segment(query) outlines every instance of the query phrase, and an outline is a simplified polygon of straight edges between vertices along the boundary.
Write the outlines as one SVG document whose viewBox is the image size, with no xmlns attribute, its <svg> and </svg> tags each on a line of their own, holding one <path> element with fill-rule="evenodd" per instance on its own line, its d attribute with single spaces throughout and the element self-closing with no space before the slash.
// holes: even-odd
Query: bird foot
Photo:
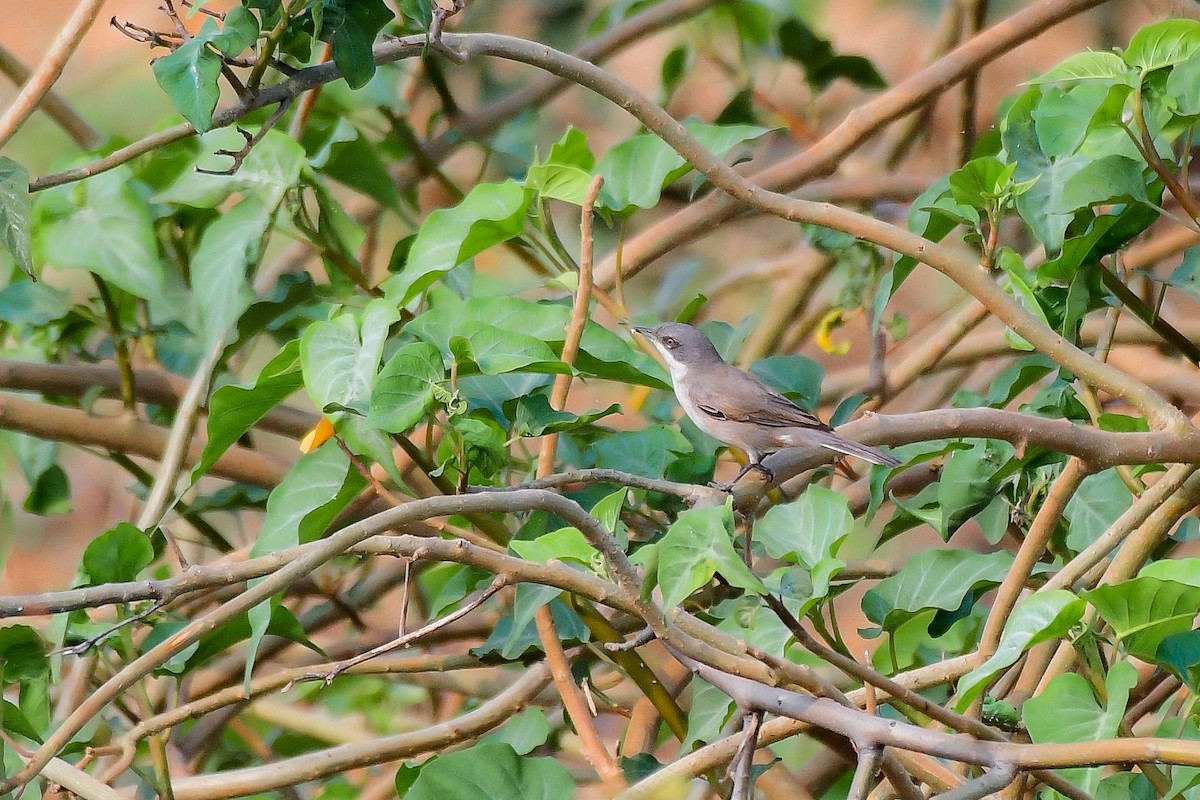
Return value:
<svg viewBox="0 0 1200 800">
<path fill-rule="evenodd" d="M 752 470 L 756 470 L 762 473 L 768 483 L 773 483 L 775 477 L 773 471 L 758 462 L 752 462 L 745 465 L 734 478 L 733 480 L 727 483 L 712 481 L 707 484 L 711 487 L 727 493 L 732 493 L 735 485 L 747 474 Z"/>
</svg>

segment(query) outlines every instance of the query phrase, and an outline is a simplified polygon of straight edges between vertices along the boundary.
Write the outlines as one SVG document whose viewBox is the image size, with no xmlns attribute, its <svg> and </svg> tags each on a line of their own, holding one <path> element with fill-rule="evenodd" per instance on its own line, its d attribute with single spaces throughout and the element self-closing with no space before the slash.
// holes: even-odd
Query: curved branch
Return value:
<svg viewBox="0 0 1200 800">
<path fill-rule="evenodd" d="M 544 103 L 572 85 L 570 81 L 552 76 L 545 76 L 478 112 L 455 119 L 451 128 L 424 146 L 427 155 L 435 162 L 447 157 L 466 139 L 479 136 L 529 108 Z M 635 41 L 716 5 L 719 0 L 669 0 L 633 16 L 579 48 L 576 55 L 589 61 L 599 61 L 616 54 Z M 288 79 L 215 114 L 212 121 L 212 128 L 226 127 L 262 107 L 293 100 L 306 91 L 341 78 L 340 72 L 331 61 L 321 65 L 301 70 Z M 100 159 L 73 169 L 39 178 L 30 182 L 30 191 L 34 192 L 94 176 L 168 144 L 197 134 L 191 123 L 182 123 L 134 142 Z M 422 35 L 397 39 L 374 48 L 375 64 L 383 64 L 421 55 L 428 43 Z M 402 187 L 410 185 L 420 177 L 417 173 L 402 173 L 395 177 Z"/>
<path fill-rule="evenodd" d="M 639 577 L 624 552 L 602 525 L 574 502 L 548 491 L 526 490 L 522 491 L 430 498 L 412 501 L 340 530 L 314 544 L 312 548 L 265 579 L 202 617 L 196 619 L 170 637 L 127 664 L 101 685 L 73 711 L 36 751 L 24 767 L 0 783 L 0 795 L 26 784 L 59 752 L 84 725 L 124 691 L 165 661 L 225 622 L 247 611 L 365 539 L 401 524 L 455 513 L 549 511 L 574 524 L 602 555 L 621 588 L 637 606 L 640 616 L 665 634 L 667 630 L 660 611 L 638 598 L 640 588 Z"/>
<path fill-rule="evenodd" d="M 0 118 L 0 147 L 7 143 L 43 100 L 61 74 L 66 63 L 78 47 L 80 42 L 100 12 L 104 0 L 81 0 L 57 37 L 18 95 Z"/>
<path fill-rule="evenodd" d="M 1026 309 L 977 264 L 963 259 L 952 249 L 885 222 L 832 205 L 796 199 L 766 189 L 750 181 L 708 151 L 678 121 L 623 80 L 591 64 L 533 42 L 494 34 L 446 34 L 438 44 L 455 59 L 489 55 L 530 64 L 574 81 L 609 99 L 636 117 L 725 193 L 744 204 L 786 220 L 812 223 L 864 239 L 927 264 L 952 279 L 1033 346 L 1093 386 L 1123 400 L 1142 411 L 1154 427 L 1181 430 L 1188 426 L 1187 418 L 1149 387 L 1107 364 L 1100 362 L 1069 342 Z M 1100 0 L 1076 0 L 1081 4 Z"/>
<path fill-rule="evenodd" d="M 945 56 L 852 111 L 840 124 L 812 146 L 784 161 L 755 173 L 749 180 L 774 191 L 791 191 L 812 178 L 832 170 L 843 158 L 889 123 L 898 119 L 961 81 L 984 65 L 1062 21 L 1101 4 L 1106 0 L 1053 0 L 1032 4 L 962 44 Z M 712 195 L 668 216 L 625 243 L 622 252 L 621 268 L 626 277 L 632 276 L 657 258 L 716 229 L 739 211 L 738 204 L 718 195 Z M 610 258 L 597 268 L 597 285 L 608 289 L 615 285 L 615 260 Z"/>
<path fill-rule="evenodd" d="M 367 742 L 343 745 L 273 762 L 260 766 L 179 778 L 172 781 L 176 800 L 216 800 L 247 795 L 295 785 L 337 773 L 430 752 L 476 737 L 495 728 L 520 711 L 549 684 L 549 669 L 540 663 L 527 669 L 524 675 L 507 689 L 468 713 L 420 731 L 377 738 Z"/>
<path fill-rule="evenodd" d="M 1141 761 L 1200 766 L 1200 742 L 1146 737 L 1064 744 L 1048 743 L 1026 744 L 978 740 L 962 734 L 950 734 L 874 716 L 860 710 L 848 708 L 828 699 L 808 696 L 725 673 L 683 657 L 701 677 L 731 696 L 742 708 L 757 709 L 784 716 L 829 730 L 861 743 L 873 743 L 938 756 L 965 763 L 996 768 L 1009 765 L 1028 770 Z"/>
</svg>

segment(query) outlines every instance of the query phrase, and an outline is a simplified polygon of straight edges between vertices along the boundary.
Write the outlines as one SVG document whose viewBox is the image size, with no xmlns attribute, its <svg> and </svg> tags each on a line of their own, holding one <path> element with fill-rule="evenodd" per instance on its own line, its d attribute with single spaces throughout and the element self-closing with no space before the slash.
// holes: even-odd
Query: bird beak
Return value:
<svg viewBox="0 0 1200 800">
<path fill-rule="evenodd" d="M 652 338 L 652 331 L 650 328 L 639 326 L 633 326 L 631 330 L 644 336 L 648 338 Z"/>
</svg>

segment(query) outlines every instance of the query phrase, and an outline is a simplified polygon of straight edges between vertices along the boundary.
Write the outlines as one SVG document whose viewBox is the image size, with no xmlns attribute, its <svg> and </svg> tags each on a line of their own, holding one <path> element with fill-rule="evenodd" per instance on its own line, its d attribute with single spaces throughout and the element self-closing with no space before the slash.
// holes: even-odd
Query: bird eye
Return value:
<svg viewBox="0 0 1200 800">
<path fill-rule="evenodd" d="M 662 339 L 662 343 L 667 347 L 672 349 L 678 346 L 678 341 L 674 338 L 669 336 Z"/>
</svg>

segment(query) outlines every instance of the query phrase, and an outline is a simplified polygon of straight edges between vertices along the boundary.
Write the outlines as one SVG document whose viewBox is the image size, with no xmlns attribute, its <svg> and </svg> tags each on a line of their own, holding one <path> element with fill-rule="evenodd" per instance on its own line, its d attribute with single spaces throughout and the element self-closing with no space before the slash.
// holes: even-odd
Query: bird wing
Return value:
<svg viewBox="0 0 1200 800">
<path fill-rule="evenodd" d="M 720 379 L 698 381 L 699 385 L 692 391 L 692 399 L 697 408 L 714 419 L 762 425 L 768 427 L 800 427 L 828 431 L 833 430 L 815 415 L 800 407 L 753 375 L 726 364 L 730 373 Z M 719 394 L 713 386 L 720 386 Z"/>
</svg>

